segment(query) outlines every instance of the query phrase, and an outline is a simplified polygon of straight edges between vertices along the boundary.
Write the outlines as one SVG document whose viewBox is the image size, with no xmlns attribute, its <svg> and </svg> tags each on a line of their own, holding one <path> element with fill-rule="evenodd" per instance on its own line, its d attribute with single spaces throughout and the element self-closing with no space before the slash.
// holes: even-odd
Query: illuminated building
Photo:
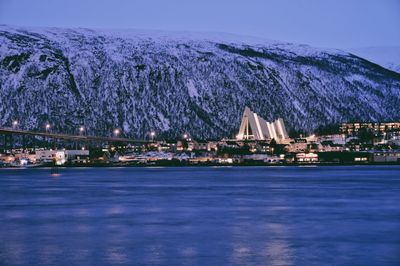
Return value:
<svg viewBox="0 0 400 266">
<path fill-rule="evenodd" d="M 363 129 L 367 129 L 372 131 L 376 133 L 382 133 L 394 131 L 400 131 L 400 122 L 384 122 L 380 123 L 370 122 L 357 122 L 353 123 L 343 123 L 341 127 L 340 128 L 342 134 L 348 135 L 352 135 L 356 133 L 360 130 Z"/>
<path fill-rule="evenodd" d="M 289 138 L 284 124 L 283 119 L 279 118 L 273 122 L 268 122 L 246 107 L 243 115 L 239 131 L 237 138 L 239 140 L 259 140 L 274 139 L 278 142 Z"/>
</svg>

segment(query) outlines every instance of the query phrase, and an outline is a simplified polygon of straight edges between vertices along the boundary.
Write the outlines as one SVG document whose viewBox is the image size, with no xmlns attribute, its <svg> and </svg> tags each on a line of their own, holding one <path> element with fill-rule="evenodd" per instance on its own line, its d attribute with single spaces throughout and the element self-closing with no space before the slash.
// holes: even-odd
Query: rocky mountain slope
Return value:
<svg viewBox="0 0 400 266">
<path fill-rule="evenodd" d="M 21 28 L 2 25 L 0 29 L 0 126 L 9 126 L 14 119 L 20 120 L 20 128 L 42 130 L 46 122 L 51 122 L 54 131 L 76 133 L 80 125 L 85 125 L 89 134 L 110 135 L 115 127 L 121 128 L 125 136 L 143 138 L 152 130 L 165 137 L 174 137 L 186 132 L 197 138 L 217 138 L 234 136 L 239 127 L 242 113 L 246 105 L 266 119 L 271 120 L 282 116 L 288 128 L 312 131 L 320 125 L 355 120 L 368 120 L 375 121 L 400 120 L 400 75 L 354 55 L 335 50 L 323 50 L 307 46 L 268 41 L 245 41 L 193 35 L 178 35 L 156 32 L 45 28 L 41 29 Z"/>
</svg>

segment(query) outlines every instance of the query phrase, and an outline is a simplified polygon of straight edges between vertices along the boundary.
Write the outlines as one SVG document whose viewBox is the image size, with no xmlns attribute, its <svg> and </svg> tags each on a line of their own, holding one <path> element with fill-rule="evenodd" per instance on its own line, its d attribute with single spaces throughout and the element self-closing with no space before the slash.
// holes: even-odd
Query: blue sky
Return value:
<svg viewBox="0 0 400 266">
<path fill-rule="evenodd" d="M 28 26 L 85 27 L 94 28 L 123 28 L 152 29 L 186 31 L 200 31 L 223 32 L 261 37 L 271 39 L 309 44 L 314 46 L 340 48 L 376 46 L 400 46 L 400 0 L 245 0 L 241 1 L 235 0 L 143 0 L 139 1 L 133 0 L 0 0 L 0 24 L 6 24 Z"/>
</svg>

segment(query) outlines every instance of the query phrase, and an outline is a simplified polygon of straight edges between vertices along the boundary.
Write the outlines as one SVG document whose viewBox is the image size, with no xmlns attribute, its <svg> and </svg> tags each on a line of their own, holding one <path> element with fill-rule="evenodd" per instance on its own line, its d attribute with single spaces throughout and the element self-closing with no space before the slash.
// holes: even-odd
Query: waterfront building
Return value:
<svg viewBox="0 0 400 266">
<path fill-rule="evenodd" d="M 209 154 L 204 154 L 203 156 L 193 157 L 194 158 L 189 158 L 189 162 L 192 164 L 211 163 L 209 162 L 212 162 L 214 160 L 213 156 L 212 156 Z"/>
<path fill-rule="evenodd" d="M 328 135 L 318 136 L 318 141 L 322 142 L 321 143 L 326 141 L 330 142 L 334 144 L 345 145 L 346 143 L 346 139 L 345 135 L 341 134 L 335 134 L 331 135 Z"/>
<path fill-rule="evenodd" d="M 343 152 L 345 149 L 344 145 L 335 143 L 334 142 L 329 140 L 324 140 L 326 141 L 321 141 L 320 146 L 320 150 L 318 151 L 325 152 Z"/>
<path fill-rule="evenodd" d="M 356 154 L 353 159 L 354 159 L 354 162 L 359 163 L 369 163 L 367 162 L 371 161 L 371 159 L 368 153 L 358 153 L 358 156 L 357 153 L 352 153 L 355 154 Z"/>
<path fill-rule="evenodd" d="M 400 150 L 391 150 L 387 151 L 371 151 L 371 152 L 373 155 L 373 162 L 380 163 L 386 163 L 390 162 L 391 163 L 395 163 L 400 162 Z"/>
<path fill-rule="evenodd" d="M 259 162 L 272 164 L 276 164 L 281 162 L 281 160 L 279 156 L 273 156 L 266 154 L 251 154 L 249 155 L 244 155 L 243 157 L 243 161 L 246 162 L 246 161 L 251 162 Z"/>
<path fill-rule="evenodd" d="M 177 141 L 176 148 L 177 151 L 190 151 L 194 150 L 195 146 L 195 141 L 194 141 L 191 139 L 185 139 Z"/>
<path fill-rule="evenodd" d="M 89 150 L 36 150 L 35 154 L 36 160 L 37 161 L 44 163 L 54 163 L 57 165 L 63 165 L 67 162 L 76 163 L 84 163 L 89 162 Z"/>
<path fill-rule="evenodd" d="M 216 161 L 217 163 L 222 164 L 232 164 L 234 163 L 233 158 L 217 158 Z"/>
<path fill-rule="evenodd" d="M 36 155 L 28 152 L 24 152 L 22 151 L 19 153 L 15 153 L 14 155 L 14 159 L 19 161 L 23 160 L 27 160 L 27 161 L 32 163 L 36 163 Z"/>
<path fill-rule="evenodd" d="M 214 151 L 214 152 L 218 151 L 218 141 L 209 141 L 207 145 L 207 151 Z"/>
<path fill-rule="evenodd" d="M 296 161 L 299 162 L 306 162 L 310 163 L 314 162 L 318 162 L 318 154 L 314 153 L 297 153 L 296 156 Z"/>
<path fill-rule="evenodd" d="M 193 150 L 196 151 L 207 151 L 208 149 L 208 142 L 206 141 L 193 141 Z"/>
<path fill-rule="evenodd" d="M 57 165 L 63 165 L 66 161 L 65 151 L 61 150 L 37 150 L 35 153 L 36 157 L 36 161 L 38 161 L 44 163 L 53 163 L 53 162 Z"/>
<path fill-rule="evenodd" d="M 255 144 L 257 145 L 256 146 L 257 152 L 266 153 L 270 153 L 272 150 L 272 148 L 271 148 L 269 143 L 263 142 L 259 142 Z"/>
<path fill-rule="evenodd" d="M 65 150 L 64 152 L 67 161 L 74 164 L 79 163 L 85 163 L 89 162 L 90 158 L 89 157 L 89 150 Z"/>
<path fill-rule="evenodd" d="M 219 149 L 217 146 L 217 150 L 226 148 L 231 149 L 240 149 L 241 147 L 238 142 L 231 140 L 224 140 L 226 141 L 222 141 L 217 144 L 221 147 Z"/>
<path fill-rule="evenodd" d="M 301 138 L 297 138 L 290 142 L 290 143 L 287 148 L 287 151 L 291 153 L 303 153 L 307 151 L 308 145 L 307 139 Z"/>
<path fill-rule="evenodd" d="M 399 132 L 400 130 L 400 122 L 357 122 L 353 123 L 343 123 L 340 128 L 341 133 L 347 135 L 353 135 L 355 134 L 362 129 L 368 129 L 374 132 L 375 133 L 384 133 L 396 131 Z"/>
<path fill-rule="evenodd" d="M 15 156 L 11 154 L 0 154 L 0 161 L 6 164 L 10 164 L 11 163 L 15 160 Z"/>
<path fill-rule="evenodd" d="M 236 136 L 237 140 L 261 140 L 274 139 L 278 142 L 282 141 L 289 138 L 287 131 L 285 127 L 283 119 L 279 118 L 273 122 L 268 122 L 262 118 L 256 113 L 252 112 L 249 107 L 245 107 L 245 110 L 242 119 L 238 135 Z"/>
<path fill-rule="evenodd" d="M 157 150 L 160 152 L 175 152 L 175 150 L 176 144 L 174 143 L 172 144 L 164 142 L 159 142 L 157 146 Z"/>
</svg>

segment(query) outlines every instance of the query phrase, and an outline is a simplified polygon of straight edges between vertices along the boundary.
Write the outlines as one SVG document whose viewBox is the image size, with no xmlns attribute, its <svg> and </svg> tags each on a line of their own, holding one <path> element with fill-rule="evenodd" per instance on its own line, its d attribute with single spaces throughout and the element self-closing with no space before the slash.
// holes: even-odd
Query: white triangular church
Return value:
<svg viewBox="0 0 400 266">
<path fill-rule="evenodd" d="M 273 122 L 268 122 L 263 119 L 253 112 L 246 106 L 242 119 L 239 131 L 237 138 L 239 140 L 263 140 L 274 139 L 277 141 L 281 141 L 289 138 L 282 118 L 277 119 Z"/>
</svg>

